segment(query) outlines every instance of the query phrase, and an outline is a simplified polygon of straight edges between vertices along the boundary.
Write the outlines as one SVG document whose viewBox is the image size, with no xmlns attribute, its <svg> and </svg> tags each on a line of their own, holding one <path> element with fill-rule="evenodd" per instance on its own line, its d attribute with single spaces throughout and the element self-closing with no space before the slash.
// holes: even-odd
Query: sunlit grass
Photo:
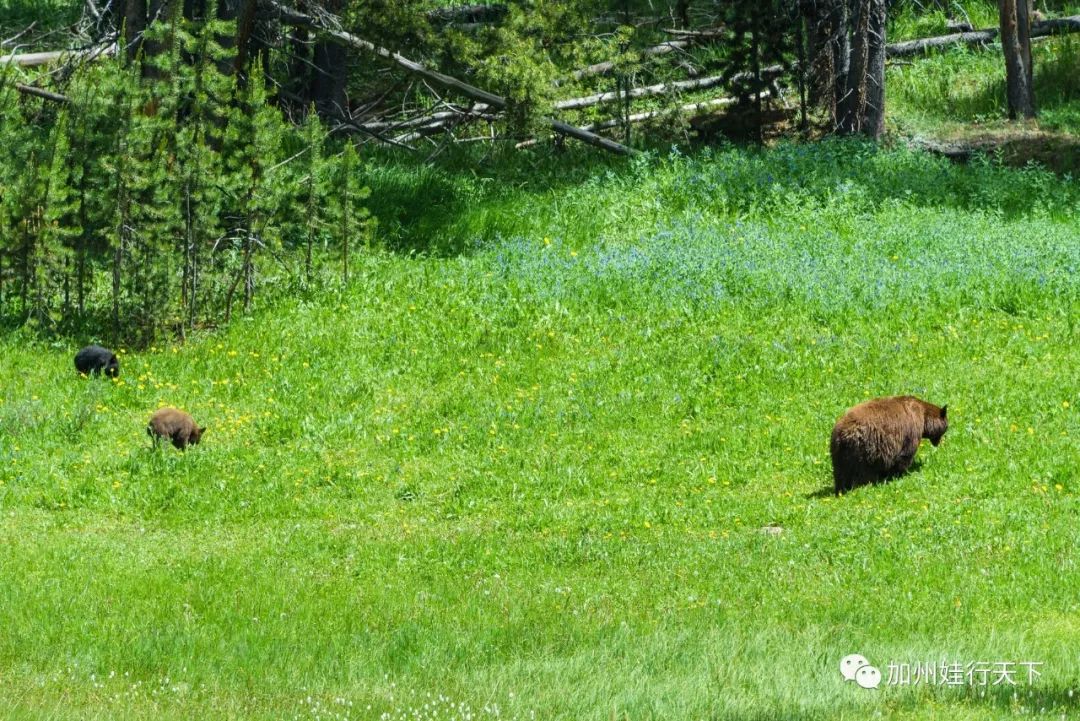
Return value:
<svg viewBox="0 0 1080 721">
<path fill-rule="evenodd" d="M 971 167 L 856 144 L 830 143 L 754 153 L 733 150 L 571 172 L 573 185 L 481 181 L 451 218 L 432 206 L 423 220 L 435 245 L 457 241 L 471 252 L 450 258 L 374 254 L 356 261 L 355 282 L 344 292 L 288 299 L 191 342 L 122 353 L 119 381 L 79 379 L 70 363 L 75 344 L 7 337 L 0 345 L 0 586 L 0 704 L 12 718 L 671 719 L 1003 718 L 1019 711 L 1069 712 L 1080 681 L 1076 588 L 1080 382 L 1077 193 L 1072 185 L 1040 171 Z M 939 448 L 922 447 L 917 471 L 891 484 L 832 499 L 826 439 L 842 410 L 867 397 L 897 392 L 949 404 L 952 427 Z M 894 661 L 1040 661 L 1040 683 L 1011 689 L 884 688 L 875 693 L 841 683 L 837 663 L 856 650 L 882 665 Z M 151 412 L 163 403 L 183 407 L 210 430 L 195 449 L 153 451 L 143 429 Z M 417 175 L 398 165 L 396 188 Z M 373 183 L 373 203 L 395 203 Z"/>
<path fill-rule="evenodd" d="M 1004 64 L 999 47 L 993 46 L 984 50 L 957 49 L 895 64 L 889 69 L 887 79 L 890 122 L 904 129 L 935 133 L 955 131 L 961 127 L 971 131 L 1004 129 L 1006 114 Z M 1034 43 L 1035 95 L 1039 113 L 1039 125 L 1042 129 L 1077 135 L 1080 130 L 1080 44 L 1073 35 Z"/>
</svg>

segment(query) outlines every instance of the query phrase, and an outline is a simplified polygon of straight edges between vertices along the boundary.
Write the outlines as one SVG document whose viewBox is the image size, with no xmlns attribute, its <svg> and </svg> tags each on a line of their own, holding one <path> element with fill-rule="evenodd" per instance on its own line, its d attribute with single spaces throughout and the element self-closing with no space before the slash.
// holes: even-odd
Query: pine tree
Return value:
<svg viewBox="0 0 1080 721">
<path fill-rule="evenodd" d="M 342 280 L 346 285 L 349 281 L 349 260 L 350 248 L 355 240 L 361 240 L 365 248 L 370 248 L 370 239 L 374 226 L 368 210 L 361 204 L 370 194 L 370 188 L 360 185 L 357 175 L 359 167 L 359 157 L 352 142 L 346 142 L 338 164 L 335 184 L 337 191 L 331 198 L 330 208 L 332 220 L 341 249 Z"/>
</svg>

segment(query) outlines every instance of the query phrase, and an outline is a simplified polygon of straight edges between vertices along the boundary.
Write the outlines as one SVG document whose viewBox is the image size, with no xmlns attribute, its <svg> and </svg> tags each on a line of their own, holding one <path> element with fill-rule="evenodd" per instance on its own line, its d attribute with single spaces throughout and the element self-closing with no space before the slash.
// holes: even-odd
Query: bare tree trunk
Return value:
<svg viewBox="0 0 1080 721">
<path fill-rule="evenodd" d="M 255 43 L 252 38 L 256 20 L 258 0 L 243 0 L 238 19 L 236 45 L 237 50 L 234 62 L 235 69 L 240 77 L 245 77 L 249 58 L 252 54 L 251 50 Z"/>
<path fill-rule="evenodd" d="M 871 9 L 871 0 L 856 0 L 850 56 L 850 66 L 847 73 L 847 81 L 843 96 L 838 104 L 839 120 L 837 124 L 838 131 L 845 134 L 860 132 L 866 102 L 869 43 L 869 28 Z"/>
<path fill-rule="evenodd" d="M 675 16 L 680 25 L 681 28 L 690 28 L 689 11 L 691 0 L 677 0 L 675 11 Z"/>
<path fill-rule="evenodd" d="M 884 132 L 885 98 L 886 18 L 886 0 L 871 0 L 868 34 L 868 64 L 865 82 L 865 110 L 860 122 L 862 133 L 875 140 L 880 139 Z"/>
<path fill-rule="evenodd" d="M 1031 24 L 1033 12 L 1031 0 L 1017 0 L 1017 14 L 1018 36 L 1023 53 L 1029 91 L 1031 95 L 1031 103 L 1034 113 L 1034 104 L 1033 65 L 1031 47 Z"/>
<path fill-rule="evenodd" d="M 310 88 L 308 96 L 315 105 L 317 111 L 324 119 L 340 115 L 349 116 L 345 91 L 346 85 L 347 51 L 341 45 L 325 40 L 319 40 L 314 47 L 313 62 L 310 77 Z"/>
<path fill-rule="evenodd" d="M 760 14 L 754 14 L 754 26 L 752 31 L 750 43 L 751 65 L 751 71 L 754 77 L 755 90 L 753 103 L 755 118 L 754 122 L 756 126 L 755 133 L 757 143 L 763 144 L 764 138 L 761 85 L 762 77 L 760 42 Z"/>
<path fill-rule="evenodd" d="M 799 127 L 800 131 L 805 132 L 808 126 L 807 117 L 807 59 L 806 54 L 807 26 L 806 17 L 801 15 L 797 19 L 797 77 L 799 100 L 800 118 Z"/>
<path fill-rule="evenodd" d="M 348 116 L 346 89 L 348 53 L 346 48 L 339 43 L 325 37 L 320 37 L 315 43 L 313 55 L 313 65 L 310 76 L 310 88 L 308 96 L 313 103 L 321 117 L 327 118 L 343 114 Z M 327 0 L 324 4 L 325 10 L 338 15 L 344 8 L 344 0 Z"/>
<path fill-rule="evenodd" d="M 848 30 L 849 15 L 848 0 L 829 0 L 829 26 L 831 34 L 829 41 L 831 46 L 832 66 L 832 93 L 831 112 L 834 128 L 839 125 L 842 101 L 846 93 L 851 61 L 851 46 Z"/>
<path fill-rule="evenodd" d="M 141 36 L 146 27 L 147 11 L 147 0 L 127 0 L 124 13 L 125 35 L 127 46 L 127 58 L 132 59 L 136 58 L 142 46 Z"/>
<path fill-rule="evenodd" d="M 1027 0 L 999 0 L 999 14 L 1002 43 L 1006 69 L 1006 92 L 1010 119 L 1035 117 L 1034 98 L 1031 82 L 1032 74 L 1030 59 L 1030 32 Z"/>
<path fill-rule="evenodd" d="M 835 74 L 833 58 L 833 31 L 831 27 L 831 9 L 827 4 L 827 0 L 805 0 L 802 9 L 806 31 L 806 50 L 808 65 L 800 66 L 805 69 L 807 94 L 809 104 L 816 107 L 835 108 L 833 88 Z"/>
</svg>

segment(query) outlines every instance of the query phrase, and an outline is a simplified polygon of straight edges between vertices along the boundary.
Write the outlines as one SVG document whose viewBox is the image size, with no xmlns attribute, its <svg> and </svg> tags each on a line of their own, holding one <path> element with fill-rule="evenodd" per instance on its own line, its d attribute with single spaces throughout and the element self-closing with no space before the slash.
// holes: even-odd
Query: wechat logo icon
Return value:
<svg viewBox="0 0 1080 721">
<path fill-rule="evenodd" d="M 866 658 L 859 654 L 851 654 L 844 657 L 840 663 L 840 671 L 845 681 L 853 681 L 863 689 L 877 689 L 881 682 L 881 673 L 876 667 L 872 666 Z"/>
</svg>

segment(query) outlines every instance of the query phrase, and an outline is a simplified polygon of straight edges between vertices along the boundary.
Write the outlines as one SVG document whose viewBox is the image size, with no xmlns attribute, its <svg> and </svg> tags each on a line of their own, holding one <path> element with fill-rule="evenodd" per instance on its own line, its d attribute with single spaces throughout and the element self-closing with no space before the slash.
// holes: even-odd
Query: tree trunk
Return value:
<svg viewBox="0 0 1080 721">
<path fill-rule="evenodd" d="M 1031 34 L 1032 6 L 1031 0 L 1017 0 L 1017 15 L 1018 37 L 1024 58 L 1027 80 L 1027 85 L 1031 94 L 1031 103 L 1034 113 L 1034 103 L 1033 67 L 1031 47 Z"/>
<path fill-rule="evenodd" d="M 871 0 L 856 0 L 850 55 L 850 65 L 848 69 L 846 86 L 843 95 L 838 103 L 838 131 L 844 134 L 850 134 L 859 132 L 865 108 L 867 88 L 867 75 L 869 56 L 869 34 L 871 7 Z"/>
<path fill-rule="evenodd" d="M 236 43 L 236 55 L 234 61 L 234 65 L 238 75 L 242 78 L 246 77 L 249 58 L 263 49 L 257 46 L 252 36 L 257 17 L 258 0 L 243 0 L 238 19 Z"/>
<path fill-rule="evenodd" d="M 1030 32 L 1027 0 L 999 0 L 999 11 L 1001 38 L 1006 69 L 1006 92 L 1010 119 L 1035 117 L 1034 98 L 1031 82 L 1032 75 L 1030 57 Z"/>
<path fill-rule="evenodd" d="M 350 116 L 347 105 L 346 90 L 348 51 L 341 44 L 324 36 L 317 39 L 314 49 L 308 97 L 315 105 L 317 111 L 322 118 L 329 118 L 338 115 Z M 327 0 L 324 4 L 325 10 L 338 15 L 345 5 L 344 0 Z"/>
<path fill-rule="evenodd" d="M 313 64 L 310 76 L 309 97 L 321 117 L 328 118 L 340 115 L 349 116 L 345 91 L 346 83 L 347 51 L 341 45 L 325 40 L 319 40 L 314 47 Z"/>
<path fill-rule="evenodd" d="M 832 61 L 831 65 L 832 73 L 832 100 L 831 105 L 834 127 L 839 125 L 841 109 L 841 104 L 846 92 L 851 61 L 851 46 L 848 30 L 849 15 L 848 0 L 829 0 L 829 25 L 831 33 L 830 41 Z"/>
<path fill-rule="evenodd" d="M 870 5 L 868 64 L 865 82 L 865 110 L 860 122 L 862 133 L 875 140 L 880 139 L 884 132 L 885 98 L 886 16 L 886 0 L 871 0 Z"/>
<path fill-rule="evenodd" d="M 147 0 L 127 0 L 124 13 L 125 37 L 128 58 L 133 59 L 137 57 L 142 46 L 142 40 L 141 36 L 146 27 L 147 9 Z"/>
<path fill-rule="evenodd" d="M 805 69 L 806 89 L 809 104 L 816 107 L 834 108 L 835 102 L 833 95 L 834 70 L 831 19 L 830 8 L 825 6 L 825 1 L 807 0 L 801 5 L 805 25 L 807 65 L 800 67 Z"/>
<path fill-rule="evenodd" d="M 691 0 L 677 0 L 675 11 L 675 17 L 680 24 L 681 28 L 690 28 L 689 9 Z"/>
<path fill-rule="evenodd" d="M 142 76 L 148 78 L 160 79 L 163 75 L 161 70 L 147 60 L 170 51 L 168 41 L 158 40 L 148 40 L 143 43 L 143 53 Z M 172 17 L 172 6 L 178 0 L 149 0 L 149 14 L 147 18 L 147 25 L 157 22 L 168 22 Z"/>
</svg>

